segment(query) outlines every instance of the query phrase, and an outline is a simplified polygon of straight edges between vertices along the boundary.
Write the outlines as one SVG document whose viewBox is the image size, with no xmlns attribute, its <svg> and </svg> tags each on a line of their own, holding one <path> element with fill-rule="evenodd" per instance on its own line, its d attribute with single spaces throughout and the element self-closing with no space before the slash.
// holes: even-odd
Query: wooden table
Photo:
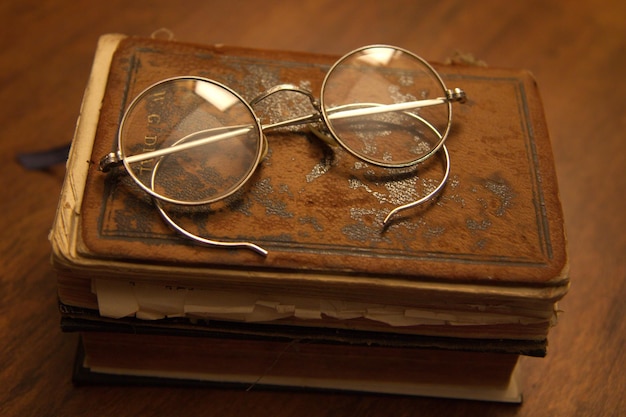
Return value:
<svg viewBox="0 0 626 417">
<path fill-rule="evenodd" d="M 122 0 L 66 2 L 47 0 L 4 0 L 0 8 L 1 35 L 0 60 L 0 141 L 1 221 L 0 356 L 0 414 L 4 416 L 124 416 L 128 415 L 313 416 L 571 416 L 626 415 L 625 303 L 626 297 L 626 174 L 626 3 L 622 1 L 558 0 L 497 1 L 429 0 L 350 1 L 312 0 L 291 1 Z M 73 387 L 70 378 L 77 336 L 60 332 L 55 293 L 55 277 L 50 267 L 47 234 L 53 218 L 64 173 L 63 165 L 44 171 L 27 171 L 16 162 L 16 154 L 63 145 L 70 142 L 98 36 L 113 32 L 148 36 L 161 27 L 168 28 L 182 41 L 338 54 L 368 43 L 386 43 L 400 45 L 434 61 L 441 61 L 458 51 L 469 52 L 493 66 L 532 69 L 541 88 L 551 134 L 569 238 L 572 288 L 560 306 L 564 313 L 551 334 L 547 359 L 523 358 L 525 401 L 521 406 L 450 400 L 370 395 L 165 388 Z"/>
</svg>

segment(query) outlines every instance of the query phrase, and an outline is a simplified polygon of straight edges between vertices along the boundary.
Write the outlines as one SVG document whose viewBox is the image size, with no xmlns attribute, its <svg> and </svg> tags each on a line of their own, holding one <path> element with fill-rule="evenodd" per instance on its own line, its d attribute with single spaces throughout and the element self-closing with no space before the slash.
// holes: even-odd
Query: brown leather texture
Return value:
<svg viewBox="0 0 626 417">
<path fill-rule="evenodd" d="M 528 71 L 457 65 L 435 65 L 449 88 L 462 87 L 469 97 L 466 104 L 453 104 L 453 126 L 446 143 L 450 153 L 451 169 L 449 182 L 437 200 L 400 214 L 387 228 L 382 226 L 383 217 L 409 194 L 419 197 L 436 185 L 442 174 L 442 157 L 438 154 L 401 178 L 381 169 L 367 166 L 344 150 L 324 144 L 305 126 L 266 133 L 269 150 L 246 187 L 224 203 L 190 209 L 180 215 L 181 222 L 206 237 L 219 240 L 245 240 L 261 245 L 269 251 L 267 258 L 247 250 L 214 249 L 194 244 L 173 232 L 161 219 L 150 198 L 136 186 L 122 168 L 105 174 L 98 171 L 97 163 L 101 157 L 117 148 L 117 130 L 128 103 L 147 86 L 165 78 L 195 74 L 227 85 L 249 100 L 274 85 L 288 83 L 306 87 L 318 97 L 324 76 L 337 57 L 274 51 L 262 51 L 219 46 L 205 46 L 142 38 L 128 38 L 121 43 L 113 59 L 99 123 L 82 208 L 82 251 L 85 256 L 141 263 L 270 272 L 274 271 L 420 280 L 504 283 L 526 285 L 563 285 L 567 280 L 567 250 L 551 147 L 537 85 Z M 256 108 L 261 119 L 268 113 L 291 111 L 290 96 L 284 95 Z"/>
</svg>

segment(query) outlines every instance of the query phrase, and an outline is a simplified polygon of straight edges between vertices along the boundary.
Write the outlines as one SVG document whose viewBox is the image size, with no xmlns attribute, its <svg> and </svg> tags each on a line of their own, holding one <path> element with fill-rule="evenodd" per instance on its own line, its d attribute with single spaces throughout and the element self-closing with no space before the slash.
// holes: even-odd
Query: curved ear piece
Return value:
<svg viewBox="0 0 626 417">
<path fill-rule="evenodd" d="M 164 221 L 174 230 L 183 236 L 194 241 L 195 242 L 207 246 L 219 248 L 248 249 L 262 256 L 267 256 L 269 251 L 253 243 L 241 241 L 237 242 L 226 242 L 207 239 L 190 232 L 180 225 L 169 216 L 158 199 L 154 198 L 155 205 Z"/>
<path fill-rule="evenodd" d="M 435 189 L 428 194 L 421 198 L 413 202 L 397 207 L 390 211 L 390 212 L 383 221 L 383 226 L 387 226 L 395 215 L 401 211 L 409 209 L 420 205 L 430 201 L 436 197 L 439 194 L 446 184 L 448 180 L 450 171 L 450 157 L 447 148 L 444 144 L 439 151 L 443 151 L 444 175 L 439 184 Z"/>
</svg>

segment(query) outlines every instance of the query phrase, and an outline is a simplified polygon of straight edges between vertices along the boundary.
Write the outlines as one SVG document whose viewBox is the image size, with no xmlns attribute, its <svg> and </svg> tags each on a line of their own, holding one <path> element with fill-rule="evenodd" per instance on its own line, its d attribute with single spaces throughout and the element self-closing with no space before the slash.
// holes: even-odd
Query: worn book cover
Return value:
<svg viewBox="0 0 626 417">
<path fill-rule="evenodd" d="M 368 345 L 325 343 L 302 340 L 288 340 L 277 338 L 195 337 L 176 335 L 114 333 L 102 332 L 82 332 L 81 344 L 73 377 L 76 384 L 83 385 L 101 384 L 197 386 L 252 390 L 272 389 L 323 390 L 427 396 L 520 403 L 522 395 L 517 356 L 489 353 Z"/>
<path fill-rule="evenodd" d="M 125 110 L 133 98 L 151 84 L 171 76 L 194 75 L 213 79 L 234 89 L 247 100 L 276 85 L 290 83 L 318 94 L 325 74 L 337 57 L 299 53 L 185 44 L 179 42 L 108 35 L 101 40 L 68 164 L 68 172 L 51 236 L 54 263 L 59 274 L 61 300 L 69 305 L 80 299 L 84 307 L 115 310 L 121 299 L 132 298 L 130 310 L 111 312 L 120 316 L 142 313 L 147 317 L 213 314 L 222 319 L 247 320 L 257 306 L 272 309 L 273 315 L 256 315 L 253 320 L 318 320 L 318 324 L 369 320 L 389 326 L 408 326 L 414 330 L 464 332 L 469 338 L 481 325 L 487 338 L 490 328 L 506 325 L 508 330 L 490 336 L 544 339 L 554 318 L 554 304 L 568 291 L 568 266 L 565 234 L 549 137 L 536 82 L 528 71 L 449 65 L 435 65 L 446 85 L 465 89 L 468 103 L 453 106 L 453 127 L 446 143 L 451 158 L 450 180 L 436 200 L 403 213 L 386 227 L 381 223 L 392 208 L 425 195 L 437 185 L 443 173 L 441 154 L 400 176 L 361 162 L 338 147 L 329 146 L 306 126 L 267 132 L 268 151 L 248 185 L 225 202 L 176 213 L 184 225 L 203 237 L 224 241 L 251 241 L 269 250 L 267 257 L 242 249 L 223 250 L 195 244 L 172 231 L 160 217 L 151 199 L 119 168 L 105 174 L 98 170 L 99 159 L 117 148 L 117 132 Z M 255 109 L 262 120 L 279 120 L 311 110 L 288 94 L 259 104 Z M 210 296 L 199 302 L 193 295 L 199 289 L 215 292 L 235 300 L 217 311 Z M 154 286 L 138 295 L 137 283 L 155 286 L 161 291 L 182 290 L 175 301 L 163 303 L 163 292 L 154 295 Z M 150 121 L 146 120 L 146 137 L 151 136 Z M 392 306 L 394 318 L 384 320 Z"/>
<path fill-rule="evenodd" d="M 497 345 L 486 340 L 478 344 L 461 339 L 397 336 L 363 332 L 301 329 L 293 329 L 280 325 L 270 325 L 263 328 L 247 324 L 211 323 L 209 331 L 181 322 L 176 326 L 132 319 L 90 321 L 83 318 L 63 318 L 62 329 L 68 332 L 80 332 L 80 341 L 73 377 L 76 385 L 110 384 L 131 385 L 161 385 L 229 388 L 250 390 L 273 389 L 297 389 L 334 390 L 460 398 L 506 402 L 521 402 L 522 388 L 518 354 L 511 353 L 515 345 L 499 346 L 499 350 L 493 350 L 485 344 Z"/>
</svg>

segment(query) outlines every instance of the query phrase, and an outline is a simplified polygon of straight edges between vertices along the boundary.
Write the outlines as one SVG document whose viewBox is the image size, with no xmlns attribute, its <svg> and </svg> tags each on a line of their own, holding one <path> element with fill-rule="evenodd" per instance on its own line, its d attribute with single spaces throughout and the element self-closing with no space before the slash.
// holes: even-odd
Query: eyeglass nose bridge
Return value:
<svg viewBox="0 0 626 417">
<path fill-rule="evenodd" d="M 314 111 L 313 113 L 298 117 L 290 118 L 283 121 L 262 125 L 262 130 L 264 131 L 284 127 L 294 126 L 312 123 L 322 121 L 321 105 L 319 100 L 314 95 L 311 91 L 292 84 L 280 84 L 269 89 L 253 98 L 248 104 L 253 107 L 273 95 L 284 92 L 293 92 L 305 95 L 308 99 Z"/>
<path fill-rule="evenodd" d="M 281 92 L 289 91 L 298 93 L 303 94 L 308 97 L 312 105 L 316 110 L 320 111 L 320 106 L 319 102 L 312 92 L 306 89 L 297 86 L 293 84 L 280 84 L 273 87 L 258 95 L 248 102 L 252 107 L 264 100 L 270 96 L 275 94 Z"/>
</svg>

